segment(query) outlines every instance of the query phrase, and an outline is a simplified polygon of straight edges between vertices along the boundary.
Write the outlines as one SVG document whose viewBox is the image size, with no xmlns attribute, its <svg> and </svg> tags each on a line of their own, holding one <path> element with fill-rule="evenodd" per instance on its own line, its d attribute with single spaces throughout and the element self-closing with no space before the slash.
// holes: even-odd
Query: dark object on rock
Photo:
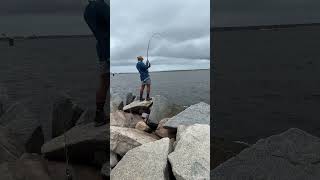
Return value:
<svg viewBox="0 0 320 180">
<path fill-rule="evenodd" d="M 75 104 L 69 96 L 63 94 L 58 97 L 55 102 L 53 106 L 52 123 L 52 136 L 53 138 L 58 136 L 62 134 L 66 131 L 73 127 L 83 112 L 83 111 L 79 106 Z"/>
<path fill-rule="evenodd" d="M 240 143 L 231 141 L 228 141 L 222 138 L 214 137 L 211 139 L 213 150 L 213 159 L 212 157 L 213 162 L 211 162 L 211 169 L 213 169 L 222 163 L 235 156 L 241 152 L 241 151 L 249 146 L 244 143 Z"/>
<path fill-rule="evenodd" d="M 157 129 L 158 125 L 158 124 L 151 122 L 148 120 L 147 119 L 146 124 L 154 131 Z"/>
<path fill-rule="evenodd" d="M 24 147 L 26 151 L 26 152 L 33 153 L 40 153 L 41 146 L 43 145 L 44 141 L 44 137 L 40 123 L 37 119 L 34 114 L 33 114 L 29 111 L 27 109 L 23 104 L 19 103 L 14 103 L 16 104 L 11 105 L 5 113 L 1 116 L 0 121 L 0 125 L 14 133 L 14 135 L 17 139 Z"/>
<path fill-rule="evenodd" d="M 128 93 L 126 96 L 126 104 L 124 105 L 127 105 L 131 103 L 135 100 L 136 96 L 134 95 L 132 94 L 134 93 Z"/>
</svg>

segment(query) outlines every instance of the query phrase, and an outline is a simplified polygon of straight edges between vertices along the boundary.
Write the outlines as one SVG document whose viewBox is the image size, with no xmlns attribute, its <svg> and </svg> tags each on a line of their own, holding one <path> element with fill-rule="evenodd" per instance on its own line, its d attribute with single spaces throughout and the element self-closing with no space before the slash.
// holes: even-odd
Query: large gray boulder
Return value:
<svg viewBox="0 0 320 180">
<path fill-rule="evenodd" d="M 5 162 L 9 162 L 14 161 L 20 157 L 25 150 L 24 146 L 20 143 L 22 142 L 17 141 L 16 137 L 13 132 L 10 132 L 10 130 L 0 126 L 0 163 Z"/>
<path fill-rule="evenodd" d="M 168 166 L 167 157 L 171 150 L 170 145 L 170 140 L 167 138 L 163 138 L 163 139 L 156 141 L 144 144 L 129 151 L 126 154 L 117 165 L 116 167 L 112 169 L 110 175 L 111 179 L 132 180 L 132 179 L 147 180 L 155 179 L 160 180 L 168 180 L 169 178 Z"/>
<path fill-rule="evenodd" d="M 107 125 L 96 127 L 95 128 L 94 123 L 87 124 L 76 126 L 71 129 L 65 133 L 66 136 L 69 155 L 69 159 L 74 162 L 84 162 L 86 163 L 95 162 L 95 157 L 98 152 L 107 152 L 107 147 L 106 145 L 109 141 L 109 128 L 107 128 Z M 58 159 L 64 160 L 65 156 L 65 151 L 64 153 L 65 145 L 65 136 L 61 135 L 47 142 L 42 146 L 41 151 L 47 158 L 55 160 Z"/>
<path fill-rule="evenodd" d="M 164 96 L 156 95 L 152 100 L 153 102 L 153 106 L 152 104 L 151 109 L 149 117 L 149 121 L 156 124 L 159 124 L 160 120 L 164 119 L 165 118 L 171 117 L 172 113 L 173 104 L 166 98 Z"/>
<path fill-rule="evenodd" d="M 19 142 L 23 145 L 26 151 L 26 152 L 35 153 L 40 153 L 41 146 L 43 145 L 44 141 L 44 137 L 40 122 L 38 120 L 35 115 L 28 110 L 22 103 L 17 102 L 17 103 L 12 104 L 0 118 L 0 124 L 2 127 L 11 131 Z"/>
<path fill-rule="evenodd" d="M 174 151 L 169 154 L 168 158 L 172 167 L 173 174 L 177 180 L 182 180 L 205 179 L 210 179 L 210 125 L 196 124 L 186 128 L 179 136 L 179 140 L 177 140 Z"/>
<path fill-rule="evenodd" d="M 151 101 L 141 101 L 137 100 L 123 107 L 123 110 L 126 112 L 141 114 L 142 112 L 149 111 L 149 108 L 152 106 L 153 102 Z"/>
<path fill-rule="evenodd" d="M 83 111 L 71 98 L 71 97 L 65 94 L 60 94 L 56 99 L 53 105 L 52 118 L 52 136 L 53 138 L 58 136 L 62 134 L 66 131 L 75 126 L 76 123 L 83 112 Z"/>
<path fill-rule="evenodd" d="M 110 150 L 122 156 L 132 149 L 143 144 L 155 141 L 158 139 L 154 136 L 145 132 L 135 129 L 131 128 L 127 128 L 112 126 L 110 126 Z"/>
<path fill-rule="evenodd" d="M 171 118 L 165 123 L 164 127 L 169 128 L 176 128 L 180 125 L 184 125 L 203 124 L 210 124 L 210 105 L 207 104 L 203 102 L 200 102 L 200 103 L 193 105 L 192 105 L 183 111 Z"/>
<path fill-rule="evenodd" d="M 118 110 L 122 110 L 124 105 L 123 100 L 119 94 L 113 94 L 111 95 L 110 106 L 110 112 L 113 112 Z"/>
<path fill-rule="evenodd" d="M 299 129 L 292 128 L 280 134 L 271 136 L 265 139 L 261 139 L 255 144 L 241 152 L 241 153 L 215 168 L 211 173 L 211 179 L 220 180 L 232 180 L 240 177 L 243 179 L 265 179 L 288 180 L 315 180 L 320 179 L 320 168 L 319 164 L 320 156 L 320 138 L 311 135 Z"/>
<path fill-rule="evenodd" d="M 110 125 L 113 126 L 123 127 L 134 128 L 138 122 L 143 120 L 141 116 L 134 114 L 128 113 L 118 110 L 117 111 L 110 113 Z"/>
</svg>

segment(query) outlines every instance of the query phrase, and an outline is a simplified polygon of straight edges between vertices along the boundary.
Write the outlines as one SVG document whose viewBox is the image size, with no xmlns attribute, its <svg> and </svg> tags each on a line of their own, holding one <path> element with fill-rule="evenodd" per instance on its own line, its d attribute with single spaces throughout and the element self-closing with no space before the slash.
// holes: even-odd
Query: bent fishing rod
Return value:
<svg viewBox="0 0 320 180">
<path fill-rule="evenodd" d="M 148 56 L 149 52 L 148 54 L 150 46 L 150 45 L 152 38 L 153 38 L 158 35 L 158 36 L 162 37 L 162 35 L 161 34 L 156 32 L 157 33 L 153 33 L 149 40 L 147 50 L 147 63 L 149 63 Z"/>
</svg>

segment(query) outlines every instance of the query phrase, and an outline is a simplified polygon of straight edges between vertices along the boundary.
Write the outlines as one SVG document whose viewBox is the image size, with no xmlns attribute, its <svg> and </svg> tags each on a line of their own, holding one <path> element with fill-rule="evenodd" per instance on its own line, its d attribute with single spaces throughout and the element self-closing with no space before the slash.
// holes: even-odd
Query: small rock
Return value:
<svg viewBox="0 0 320 180">
<path fill-rule="evenodd" d="M 110 150 L 122 156 L 132 149 L 143 144 L 157 140 L 155 137 L 145 132 L 137 130 L 137 129 L 118 127 L 114 126 L 110 126 L 111 133 L 110 134 Z"/>
<path fill-rule="evenodd" d="M 135 129 L 141 130 L 139 131 L 151 132 L 151 130 L 149 126 L 143 121 L 140 121 L 136 124 Z"/>
<path fill-rule="evenodd" d="M 79 106 L 74 103 L 72 99 L 68 95 L 62 94 L 55 100 L 53 107 L 52 116 L 52 136 L 53 138 L 58 136 L 62 134 L 66 131 L 75 126 L 76 123 L 83 111 Z"/>
<path fill-rule="evenodd" d="M 173 152 L 169 154 L 168 158 L 172 167 L 173 174 L 177 180 L 182 180 L 205 179 L 210 179 L 210 125 L 196 124 L 186 128 L 180 135 L 179 140 L 177 139 L 175 148 Z"/>
<path fill-rule="evenodd" d="M 170 146 L 170 140 L 167 138 L 163 138 L 163 139 L 156 141 L 144 144 L 129 151 L 126 154 L 117 165 L 116 167 L 112 169 L 110 175 L 111 179 L 132 180 L 130 179 L 148 180 L 155 179 L 160 180 L 164 180 L 169 179 L 168 162 L 167 163 L 168 152 L 169 154 L 171 149 Z"/>
<path fill-rule="evenodd" d="M 210 105 L 207 104 L 203 102 L 200 102 L 200 103 L 193 105 L 189 107 L 175 116 L 171 118 L 165 123 L 164 127 L 171 128 L 176 128 L 180 125 L 184 125 L 203 124 L 210 124 Z"/>
<path fill-rule="evenodd" d="M 155 132 L 156 135 L 163 138 L 165 137 L 174 138 L 176 137 L 177 129 L 173 128 L 165 128 L 163 127 L 165 123 L 170 119 L 168 118 L 166 118 L 160 121 L 158 126 Z"/>
<path fill-rule="evenodd" d="M 135 100 L 136 96 L 134 94 L 133 96 L 133 92 L 132 94 L 131 92 L 127 94 L 126 97 L 126 104 L 124 105 L 127 105 L 131 103 Z"/>
</svg>

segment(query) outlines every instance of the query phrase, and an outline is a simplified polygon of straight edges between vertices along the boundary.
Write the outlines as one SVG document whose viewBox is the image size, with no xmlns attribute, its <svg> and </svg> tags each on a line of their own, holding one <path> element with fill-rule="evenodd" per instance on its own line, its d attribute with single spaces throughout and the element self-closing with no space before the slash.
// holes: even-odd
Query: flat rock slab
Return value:
<svg viewBox="0 0 320 180">
<path fill-rule="evenodd" d="M 89 162 L 93 161 L 96 152 L 107 151 L 107 147 L 106 145 L 109 141 L 109 129 L 107 125 L 96 127 L 95 128 L 94 123 L 90 123 L 85 125 L 77 126 L 73 127 L 73 128 L 66 132 L 68 150 L 69 152 L 69 160 L 76 162 L 78 161 L 83 162 Z M 50 159 L 65 159 L 65 154 L 64 150 L 65 146 L 65 142 L 64 135 L 61 135 L 44 144 L 41 149 L 43 154 Z"/>
<path fill-rule="evenodd" d="M 151 106 L 153 102 L 151 101 L 142 101 L 136 100 L 138 101 L 133 101 L 133 102 L 123 107 L 123 110 L 128 112 L 132 111 L 133 112 L 137 112 L 141 109 L 143 110 L 147 109 Z"/>
<path fill-rule="evenodd" d="M 125 127 L 130 128 L 134 128 L 138 122 L 143 120 L 141 116 L 129 113 L 124 112 L 119 110 L 116 111 L 111 113 L 110 114 L 110 125 L 112 126 Z"/>
<path fill-rule="evenodd" d="M 200 102 L 200 103 L 193 105 L 192 105 L 186 109 L 175 116 L 171 118 L 165 123 L 164 127 L 169 128 L 176 128 L 180 125 L 185 125 L 202 124 L 206 124 L 210 125 L 210 105 L 203 102 Z"/>
<path fill-rule="evenodd" d="M 110 126 L 110 132 L 111 130 L 110 137 L 110 150 L 122 156 L 132 149 L 143 144 L 155 141 L 158 139 L 154 136 L 145 132 L 136 129 L 130 128 L 126 128 L 120 127 Z"/>
<path fill-rule="evenodd" d="M 280 134 L 271 136 L 265 139 L 262 139 L 252 146 L 242 151 L 241 153 L 215 168 L 211 173 L 211 178 L 217 180 L 223 180 L 236 179 L 240 177 L 243 179 L 264 179 L 287 180 L 316 180 L 320 179 L 320 138 L 311 135 L 301 130 L 292 128 Z"/>
<path fill-rule="evenodd" d="M 195 124 L 186 128 L 179 136 L 179 140 L 177 140 L 174 151 L 170 153 L 168 157 L 171 164 L 173 173 L 176 179 L 179 180 L 207 179 L 210 179 L 210 125 Z"/>
<path fill-rule="evenodd" d="M 169 138 L 163 138 L 163 139 L 145 144 L 142 145 L 127 152 L 127 153 L 121 160 L 116 167 L 112 169 L 110 177 L 114 180 L 120 179 L 123 180 L 130 180 L 134 179 L 145 180 L 162 180 L 169 179 L 167 157 L 171 150 L 170 146 L 170 142 Z"/>
</svg>

